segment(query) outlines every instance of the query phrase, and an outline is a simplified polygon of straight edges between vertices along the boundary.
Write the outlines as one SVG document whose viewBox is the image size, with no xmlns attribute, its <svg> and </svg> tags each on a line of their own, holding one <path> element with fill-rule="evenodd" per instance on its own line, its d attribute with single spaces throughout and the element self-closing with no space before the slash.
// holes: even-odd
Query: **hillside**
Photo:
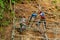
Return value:
<svg viewBox="0 0 60 40">
<path fill-rule="evenodd" d="M 59 28 L 60 24 L 59 26 L 60 22 L 59 24 L 60 19 L 59 15 L 60 16 L 59 12 L 60 13 L 59 7 L 60 8 L 59 4 L 60 4 L 58 0 L 56 4 L 52 4 L 52 2 L 51 4 L 52 0 L 37 0 L 35 1 L 31 1 L 29 4 L 26 0 L 24 3 L 25 4 L 16 3 L 15 10 L 16 8 L 15 12 L 16 10 L 16 17 L 19 18 L 18 16 L 20 16 L 22 14 L 26 16 L 27 19 L 30 15 L 31 15 L 32 11 L 35 11 L 33 10 L 38 11 L 38 3 L 40 6 L 39 8 L 42 7 L 42 10 L 45 12 L 46 16 L 47 28 L 49 29 L 46 29 L 46 35 L 48 36 L 49 40 L 59 40 L 60 36 L 58 35 L 60 35 L 59 31 L 60 27 Z M 30 31 L 28 30 L 29 31 L 24 31 L 22 35 L 26 35 L 24 36 L 20 36 L 24 39 L 20 39 L 23 40 L 45 40 L 39 37 L 45 37 L 42 35 L 43 33 L 44 31 L 42 27 L 43 27 L 42 24 L 40 28 L 42 28 L 40 30 L 42 31 L 42 34 L 40 32 L 35 32 L 30 29 Z M 32 26 L 35 27 L 35 25 Z M 28 34 L 28 38 L 27 36 Z M 56 8 L 57 7 L 59 8 Z M 57 12 L 58 12 L 58 13 L 57 14 Z M 33 28 L 33 30 L 34 30 L 34 29 Z M 39 29 L 38 28 L 38 30 L 39 30 Z M 25 39 L 25 38 L 26 38 L 27 39 Z M 17 40 L 17 39 L 16 38 L 16 40 Z"/>
<path fill-rule="evenodd" d="M 46 40 L 49 39 L 49 40 L 60 40 L 60 0 L 17 0 L 15 4 L 15 7 L 13 7 L 15 9 L 15 17 L 16 17 L 15 23 L 13 25 L 11 20 L 11 24 L 8 27 L 5 27 L 4 40 L 11 40 L 11 33 L 12 33 L 12 28 L 14 25 L 15 24 L 16 28 L 15 30 L 14 40 L 45 40 L 46 36 L 47 35 L 47 39 Z M 46 25 L 47 25 L 47 29 L 44 30 L 43 28 L 44 28 L 43 23 L 41 23 L 41 26 L 39 27 L 38 29 L 37 26 L 35 24 L 36 24 L 36 22 L 34 22 L 31 28 L 27 28 L 28 29 L 22 32 L 22 34 L 20 34 L 20 32 L 18 31 L 19 30 L 18 27 L 19 27 L 19 16 L 23 16 L 23 15 L 26 16 L 26 18 L 28 20 L 28 17 L 32 14 L 32 11 L 37 11 L 37 13 L 40 7 L 40 10 L 42 10 L 43 12 L 45 12 L 45 16 L 46 16 L 46 22 L 47 24 Z M 12 19 L 12 18 L 14 19 L 13 17 L 10 17 Z M 38 6 L 39 4 L 40 6 Z M 6 34 L 8 34 L 7 36 Z M 39 28 L 41 28 L 39 29 Z M 8 30 L 10 30 L 8 31 Z M 45 30 L 47 30 L 45 31 Z M 47 34 L 45 35 L 45 34 Z M 9 16 L 8 16 L 9 17 Z M 38 17 L 39 18 L 39 17 Z M 38 19 L 37 19 L 38 20 Z M 3 20 L 4 21 L 4 20 Z M 32 23 L 31 24 L 32 24 Z M 44 33 L 45 33 L 45 34 Z M 2 39 L 1 40 L 2 40 Z"/>
</svg>

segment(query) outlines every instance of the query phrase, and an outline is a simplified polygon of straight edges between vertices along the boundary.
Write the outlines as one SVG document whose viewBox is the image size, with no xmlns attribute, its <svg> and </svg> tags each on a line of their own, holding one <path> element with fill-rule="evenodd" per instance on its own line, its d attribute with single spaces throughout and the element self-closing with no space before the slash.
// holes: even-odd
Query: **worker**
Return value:
<svg viewBox="0 0 60 40">
<path fill-rule="evenodd" d="M 24 31 L 26 28 L 26 17 L 24 16 L 23 15 L 20 19 L 20 32 Z"/>
</svg>

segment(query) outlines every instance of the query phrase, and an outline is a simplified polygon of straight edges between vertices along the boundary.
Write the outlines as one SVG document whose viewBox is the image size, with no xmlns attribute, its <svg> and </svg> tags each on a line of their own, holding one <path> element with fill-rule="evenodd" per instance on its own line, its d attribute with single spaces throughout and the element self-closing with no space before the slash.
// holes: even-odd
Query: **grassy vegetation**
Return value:
<svg viewBox="0 0 60 40">
<path fill-rule="evenodd" d="M 11 18 L 7 21 L 7 19 L 4 20 L 6 21 L 3 21 L 5 17 L 4 14 L 7 13 L 7 16 L 10 12 L 10 16 L 9 17 L 12 17 L 13 16 L 13 13 L 11 13 L 10 8 L 10 1 L 8 0 L 0 0 L 0 26 L 4 25 L 2 26 L 7 25 L 8 25 Z M 12 0 L 12 4 L 16 1 Z M 11 15 L 12 15 L 12 16 L 11 16 Z"/>
<path fill-rule="evenodd" d="M 0 33 L 3 39 L 4 36 L 5 28 L 6 27 L 10 24 L 12 20 L 14 15 L 14 11 L 12 10 L 11 9 L 10 5 L 10 0 L 0 0 Z M 11 1 L 12 3 L 11 4 L 13 5 L 15 1 L 13 0 Z"/>
</svg>

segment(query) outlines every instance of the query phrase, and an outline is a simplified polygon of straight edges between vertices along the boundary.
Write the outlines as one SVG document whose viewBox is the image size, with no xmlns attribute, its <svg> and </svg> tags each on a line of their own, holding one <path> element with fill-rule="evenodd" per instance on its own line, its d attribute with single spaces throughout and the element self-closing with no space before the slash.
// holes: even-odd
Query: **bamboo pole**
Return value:
<svg viewBox="0 0 60 40">
<path fill-rule="evenodd" d="M 13 15 L 13 25 L 12 29 L 11 40 L 14 40 L 15 30 L 15 15 Z M 10 6 L 11 14 L 13 10 L 15 13 L 15 9 L 14 9 L 12 7 L 12 0 L 10 0 Z M 15 8 L 15 2 L 14 3 L 14 8 Z"/>
</svg>

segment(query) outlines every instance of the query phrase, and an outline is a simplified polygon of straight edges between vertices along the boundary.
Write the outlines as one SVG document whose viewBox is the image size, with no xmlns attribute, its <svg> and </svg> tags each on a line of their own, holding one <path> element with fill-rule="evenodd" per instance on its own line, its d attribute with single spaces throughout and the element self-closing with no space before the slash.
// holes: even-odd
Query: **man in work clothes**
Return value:
<svg viewBox="0 0 60 40">
<path fill-rule="evenodd" d="M 23 15 L 20 19 L 20 32 L 21 32 L 26 29 L 26 17 L 24 16 Z"/>
<path fill-rule="evenodd" d="M 37 14 L 35 10 L 30 17 L 29 23 L 30 22 L 33 20 L 34 22 L 35 18 L 36 20 Z"/>
<path fill-rule="evenodd" d="M 46 28 L 46 24 L 45 15 L 45 13 L 41 11 L 39 12 L 40 20 L 41 21 L 37 21 L 39 22 L 35 25 L 40 26 L 40 23 L 43 22 L 44 24 L 45 29 Z"/>
</svg>

